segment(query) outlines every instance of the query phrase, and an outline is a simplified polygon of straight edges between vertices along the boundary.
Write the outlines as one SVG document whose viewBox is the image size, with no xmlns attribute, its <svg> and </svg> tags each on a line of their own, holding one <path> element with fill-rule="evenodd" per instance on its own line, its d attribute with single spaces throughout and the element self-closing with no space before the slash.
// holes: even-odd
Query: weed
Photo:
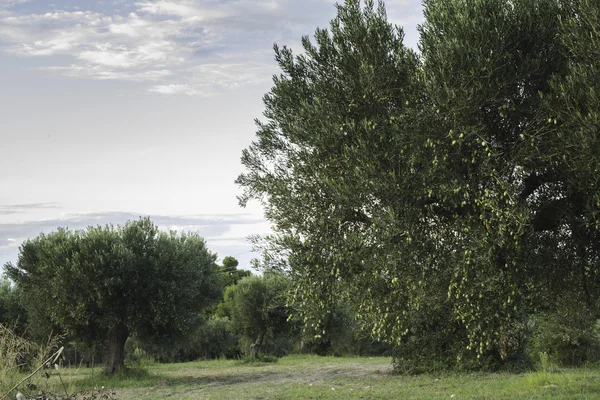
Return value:
<svg viewBox="0 0 600 400">
<path fill-rule="evenodd" d="M 40 369 L 44 367 L 44 362 L 59 346 L 62 336 L 50 335 L 45 343 L 39 344 L 29 341 L 15 334 L 13 330 L 1 324 L 0 325 L 0 393 L 15 385 L 22 377 L 22 371 L 31 370 L 31 366 L 38 366 Z M 33 385 L 39 386 L 44 383 L 44 378 L 40 375 L 33 374 L 27 382 Z"/>
<path fill-rule="evenodd" d="M 547 352 L 540 352 L 539 356 L 540 358 L 540 364 L 542 371 L 542 373 L 546 374 L 548 371 L 549 364 L 549 360 Z"/>
</svg>

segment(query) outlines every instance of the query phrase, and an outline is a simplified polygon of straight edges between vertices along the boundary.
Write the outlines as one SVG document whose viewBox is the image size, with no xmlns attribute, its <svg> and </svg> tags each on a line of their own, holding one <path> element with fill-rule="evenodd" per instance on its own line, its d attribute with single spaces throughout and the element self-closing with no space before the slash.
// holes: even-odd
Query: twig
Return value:
<svg viewBox="0 0 600 400">
<path fill-rule="evenodd" d="M 24 382 L 30 378 L 34 375 L 42 368 L 43 368 L 45 364 L 51 363 L 53 364 L 58 358 L 63 351 L 64 350 L 64 346 L 63 346 L 44 362 L 35 370 L 25 378 L 23 379 L 12 388 L 5 394 L 0 398 L 0 400 L 5 400 L 9 394 L 13 392 L 16 389 Z"/>
<path fill-rule="evenodd" d="M 58 368 L 58 366 L 59 365 L 55 364 L 55 368 L 57 369 L 59 378 L 63 387 L 65 394 L 67 397 L 68 399 L 69 395 L 66 386 L 63 380 L 62 381 L 62 377 Z"/>
</svg>

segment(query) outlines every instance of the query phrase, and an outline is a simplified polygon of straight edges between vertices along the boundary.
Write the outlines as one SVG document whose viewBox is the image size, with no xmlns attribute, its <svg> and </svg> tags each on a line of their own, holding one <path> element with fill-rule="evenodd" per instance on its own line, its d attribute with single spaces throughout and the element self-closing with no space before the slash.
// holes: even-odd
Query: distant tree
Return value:
<svg viewBox="0 0 600 400">
<path fill-rule="evenodd" d="M 287 293 L 290 286 L 290 281 L 285 275 L 268 271 L 262 276 L 252 276 L 241 279 L 237 285 L 228 287 L 225 297 L 225 308 L 229 310 L 233 331 L 252 342 L 250 353 L 252 357 L 257 357 L 268 338 L 273 340 L 276 336 L 290 332 L 292 327 L 287 321 L 291 311 L 286 307 Z"/>
<path fill-rule="evenodd" d="M 224 357 L 231 358 L 238 358 L 240 354 L 239 345 L 239 337 L 232 332 L 231 327 L 231 320 L 227 317 L 222 317 L 212 316 L 204 322 L 197 332 L 195 343 L 200 354 L 199 355 L 205 359 L 212 359 Z"/>
<path fill-rule="evenodd" d="M 77 339 L 87 343 L 99 342 L 107 347 L 106 372 L 112 374 L 123 368 L 125 341 L 131 333 L 141 340 L 154 343 L 185 334 L 204 307 L 218 300 L 221 296 L 222 278 L 215 261 L 217 256 L 207 249 L 204 240 L 195 234 L 162 233 L 147 217 L 136 221 L 131 221 L 122 226 L 90 227 L 84 231 L 72 231 L 61 228 L 50 234 L 43 234 L 22 244 L 16 266 L 10 263 L 5 266 L 8 275 L 17 285 L 27 299 L 26 305 L 34 312 L 45 311 L 53 321 Z"/>
<path fill-rule="evenodd" d="M 239 266 L 239 261 L 235 258 L 231 256 L 225 256 L 222 262 L 223 264 L 223 272 L 225 280 L 224 286 L 236 285 L 238 281 L 243 278 L 252 275 L 251 271 L 236 268 Z"/>
<path fill-rule="evenodd" d="M 0 323 L 6 327 L 15 330 L 15 334 L 24 335 L 27 325 L 27 313 L 20 298 L 20 292 L 17 286 L 12 286 L 8 280 L 0 280 Z"/>
<path fill-rule="evenodd" d="M 223 268 L 224 272 L 234 272 L 236 271 L 239 264 L 239 262 L 235 257 L 231 256 L 225 256 L 223 260 Z"/>
</svg>

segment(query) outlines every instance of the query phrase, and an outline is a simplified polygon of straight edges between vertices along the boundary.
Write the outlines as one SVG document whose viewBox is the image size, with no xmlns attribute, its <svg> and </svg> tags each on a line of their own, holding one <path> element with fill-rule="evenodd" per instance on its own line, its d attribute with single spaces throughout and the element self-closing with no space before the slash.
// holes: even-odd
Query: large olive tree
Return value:
<svg viewBox="0 0 600 400">
<path fill-rule="evenodd" d="M 402 45 L 403 31 L 387 22 L 383 2 L 346 0 L 328 29 L 318 29 L 313 40 L 303 38 L 304 53 L 294 56 L 289 48 L 275 46 L 275 57 L 282 71 L 264 100 L 266 108 L 254 141 L 241 157 L 246 170 L 237 180 L 244 190 L 239 202 L 243 205 L 254 199 L 261 201 L 276 233 L 267 240 L 267 250 L 285 256 L 296 282 L 296 298 L 302 303 L 307 323 L 320 324 L 334 298 L 343 292 L 356 301 L 360 316 L 371 325 L 373 334 L 401 346 L 399 359 L 424 356 L 451 363 L 467 359 L 478 365 L 506 360 L 522 348 L 519 335 L 520 324 L 529 313 L 551 307 L 557 297 L 567 298 L 596 313 L 600 291 L 599 227 L 600 223 L 600 152 L 598 91 L 600 56 L 598 50 L 598 2 L 555 0 L 425 0 L 418 53 Z"/>
</svg>

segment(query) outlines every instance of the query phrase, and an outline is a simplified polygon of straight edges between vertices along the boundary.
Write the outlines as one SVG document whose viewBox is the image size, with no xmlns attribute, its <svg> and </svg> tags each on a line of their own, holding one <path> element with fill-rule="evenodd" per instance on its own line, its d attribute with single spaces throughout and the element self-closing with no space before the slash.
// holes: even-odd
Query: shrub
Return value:
<svg viewBox="0 0 600 400">
<path fill-rule="evenodd" d="M 534 332 L 529 351 L 530 356 L 534 359 L 541 353 L 546 353 L 552 362 L 562 366 L 578 366 L 588 362 L 600 362 L 600 322 L 591 312 L 573 307 L 566 307 L 550 314 L 540 315 L 533 318 Z"/>
<path fill-rule="evenodd" d="M 201 357 L 205 359 L 213 359 L 225 357 L 228 358 L 237 358 L 240 354 L 238 343 L 240 338 L 231 331 L 231 323 L 228 317 L 211 317 L 205 323 L 201 325 L 196 334 L 197 338 L 195 340 L 196 345 L 199 350 Z"/>
</svg>

